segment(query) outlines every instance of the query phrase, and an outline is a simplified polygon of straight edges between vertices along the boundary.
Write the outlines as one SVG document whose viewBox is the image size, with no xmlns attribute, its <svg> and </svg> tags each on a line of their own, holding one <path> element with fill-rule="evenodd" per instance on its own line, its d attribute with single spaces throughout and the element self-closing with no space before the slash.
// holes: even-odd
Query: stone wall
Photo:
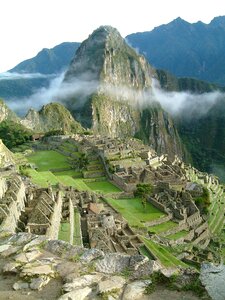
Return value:
<svg viewBox="0 0 225 300">
<path fill-rule="evenodd" d="M 160 235 L 165 237 L 169 235 L 174 234 L 183 230 L 187 230 L 188 228 L 186 224 L 182 224 L 184 225 L 178 226 L 162 233 Z"/>
<path fill-rule="evenodd" d="M 207 228 L 203 233 L 194 240 L 193 243 L 195 245 L 200 244 L 198 243 L 209 238 L 209 231 Z"/>
<path fill-rule="evenodd" d="M 46 232 L 46 236 L 51 239 L 56 239 L 58 238 L 58 234 L 60 226 L 61 217 L 62 205 L 62 196 L 60 191 L 58 192 L 57 192 L 55 204 L 54 206 L 54 210 L 52 214 L 51 213 L 50 221 L 50 225 Z"/>
<path fill-rule="evenodd" d="M 145 226 L 152 226 L 161 224 L 167 222 L 172 219 L 172 214 L 168 214 L 167 216 L 163 217 L 160 218 L 152 221 L 148 222 L 145 223 Z"/>
<path fill-rule="evenodd" d="M 0 198 L 2 198 L 5 193 L 7 189 L 7 185 L 6 178 L 2 177 L 0 177 Z"/>
<path fill-rule="evenodd" d="M 116 174 L 113 174 L 112 178 L 115 183 L 123 190 L 126 192 L 133 192 L 136 188 L 136 183 L 131 184 L 133 183 L 128 184 L 124 182 L 124 179 Z"/>
<path fill-rule="evenodd" d="M 0 226 L 0 230 L 3 231 L 15 232 L 17 227 L 17 223 L 21 214 L 21 211 L 24 210 L 26 197 L 24 184 L 19 176 L 16 176 L 9 180 L 9 187 L 1 200 L 0 209 L 2 217 L 2 222 Z"/>
<path fill-rule="evenodd" d="M 168 212 L 166 207 L 162 204 L 158 202 L 158 201 L 151 197 L 150 197 L 147 199 L 149 203 L 150 203 L 157 208 L 167 214 Z"/>
<path fill-rule="evenodd" d="M 69 200 L 69 215 L 70 231 L 70 244 L 73 244 L 74 228 L 74 209 L 73 204 L 70 198 Z"/>
</svg>

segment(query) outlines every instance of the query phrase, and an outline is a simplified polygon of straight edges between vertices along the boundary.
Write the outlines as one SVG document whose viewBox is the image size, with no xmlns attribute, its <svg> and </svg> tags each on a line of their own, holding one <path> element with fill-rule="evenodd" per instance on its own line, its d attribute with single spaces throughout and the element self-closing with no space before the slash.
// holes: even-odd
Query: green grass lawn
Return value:
<svg viewBox="0 0 225 300">
<path fill-rule="evenodd" d="M 71 169 L 72 170 L 61 171 L 53 172 L 54 175 L 59 176 L 66 175 L 70 176 L 74 178 L 82 178 L 82 173 L 78 171 L 73 170 Z"/>
<path fill-rule="evenodd" d="M 45 178 L 41 175 L 42 174 L 33 169 L 26 169 L 26 171 L 28 174 L 28 175 L 31 179 L 31 181 L 35 184 L 39 185 L 41 187 L 48 187 L 48 182 L 47 184 L 46 178 Z"/>
<path fill-rule="evenodd" d="M 50 169 L 65 168 L 69 168 L 70 166 L 67 160 L 66 156 L 63 155 L 55 151 L 51 150 L 47 151 L 39 151 L 35 152 L 29 156 L 27 156 L 27 158 L 30 163 L 34 163 L 37 167 L 39 172 L 40 171 L 47 171 Z"/>
<path fill-rule="evenodd" d="M 140 239 L 142 239 L 145 245 L 155 257 L 157 257 L 160 261 L 165 267 L 179 267 L 177 266 L 187 267 L 187 265 L 178 259 L 173 255 L 166 249 L 162 246 L 153 242 L 153 241 L 147 239 L 143 237 Z"/>
<path fill-rule="evenodd" d="M 71 186 L 79 190 L 80 191 L 91 191 L 91 190 L 85 183 L 82 179 L 75 179 L 67 175 L 63 175 L 61 176 L 57 176 L 57 177 L 62 184 L 66 186 Z"/>
<path fill-rule="evenodd" d="M 166 237 L 172 240 L 176 240 L 187 235 L 189 233 L 187 231 L 183 230 L 181 231 L 180 231 L 174 234 L 169 235 Z"/>
<path fill-rule="evenodd" d="M 119 211 L 128 222 L 131 226 L 142 228 L 145 227 L 143 223 L 149 221 L 157 219 L 161 217 L 165 216 L 162 212 L 149 203 L 146 204 L 146 210 L 142 205 L 141 200 L 140 198 L 122 199 L 115 199 L 107 198 L 108 203 L 110 203 L 115 209 Z"/>
<path fill-rule="evenodd" d="M 178 226 L 178 224 L 172 221 L 167 221 L 167 222 L 157 225 L 149 227 L 148 226 L 148 231 L 150 231 L 158 234 L 159 233 L 164 232 L 177 226 Z"/>
<path fill-rule="evenodd" d="M 37 172 L 36 170 L 28 168 L 26 171 L 31 179 L 31 181 L 35 184 L 39 185 L 41 187 L 48 187 L 49 183 L 51 185 L 56 185 L 59 181 L 59 180 L 53 173 L 49 171 Z"/>
<path fill-rule="evenodd" d="M 58 235 L 58 239 L 61 240 L 68 242 L 70 242 L 70 224 L 68 223 L 61 223 L 60 225 L 60 229 Z"/>
<path fill-rule="evenodd" d="M 80 225 L 80 216 L 79 212 L 75 209 L 74 210 L 74 229 L 73 240 L 73 244 L 77 246 L 81 246 L 82 244 L 81 230 Z"/>
<path fill-rule="evenodd" d="M 108 193 L 121 192 L 121 190 L 117 187 L 111 183 L 105 180 L 101 181 L 85 182 L 86 184 L 91 190 L 96 191 L 102 192 L 104 193 Z"/>
</svg>

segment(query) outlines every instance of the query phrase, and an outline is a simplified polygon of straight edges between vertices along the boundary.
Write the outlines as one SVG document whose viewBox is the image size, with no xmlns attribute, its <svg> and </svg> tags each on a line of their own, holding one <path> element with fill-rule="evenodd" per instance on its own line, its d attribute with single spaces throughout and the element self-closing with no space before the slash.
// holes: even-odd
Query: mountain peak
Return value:
<svg viewBox="0 0 225 300">
<path fill-rule="evenodd" d="M 210 23 L 210 25 L 216 26 L 220 26 L 225 28 L 225 16 L 218 16 L 214 18 L 213 19 Z"/>
</svg>

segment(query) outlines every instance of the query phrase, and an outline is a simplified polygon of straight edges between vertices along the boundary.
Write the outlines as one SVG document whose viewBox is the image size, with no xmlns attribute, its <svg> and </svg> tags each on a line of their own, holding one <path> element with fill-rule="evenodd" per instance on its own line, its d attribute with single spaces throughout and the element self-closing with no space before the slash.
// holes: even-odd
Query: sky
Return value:
<svg viewBox="0 0 225 300">
<path fill-rule="evenodd" d="M 87 38 L 95 29 L 101 25 L 110 25 L 117 28 L 123 37 L 131 33 L 137 32 L 148 31 L 162 24 L 166 24 L 178 17 L 179 17 L 191 23 L 201 21 L 208 24 L 215 16 L 225 15 L 225 0 L 219 0 L 207 1 L 200 0 L 114 0 L 0 0 L 0 16 L 1 20 L 0 35 L 0 72 L 4 72 L 12 68 L 20 62 L 24 60 L 35 56 L 42 48 L 51 48 L 63 42 L 80 42 Z"/>
</svg>

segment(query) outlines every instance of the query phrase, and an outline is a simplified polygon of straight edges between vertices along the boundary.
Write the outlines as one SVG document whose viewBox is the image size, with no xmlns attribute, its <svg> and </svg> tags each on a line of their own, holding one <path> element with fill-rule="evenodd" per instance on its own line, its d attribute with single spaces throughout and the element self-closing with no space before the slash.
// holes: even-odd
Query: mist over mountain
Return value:
<svg viewBox="0 0 225 300">
<path fill-rule="evenodd" d="M 148 32 L 135 33 L 127 36 L 128 42 L 146 56 L 149 61 L 155 68 L 164 69 L 179 77 L 191 77 L 216 83 L 220 85 L 225 86 L 225 29 L 225 16 L 223 16 L 214 18 L 209 24 L 204 24 L 203 22 L 199 22 L 192 24 L 185 21 L 180 18 L 174 20 L 168 24 L 159 26 Z"/>
<path fill-rule="evenodd" d="M 225 146 L 223 142 L 225 118 L 224 107 L 224 89 L 216 84 L 197 79 L 197 77 L 214 81 L 212 77 L 220 78 L 225 60 L 222 50 L 224 36 L 221 35 L 225 27 L 225 17 L 217 17 L 208 25 L 200 22 L 191 24 L 179 18 L 168 24 L 157 27 L 151 32 L 134 34 L 128 37 L 128 41 L 149 56 L 149 60 L 156 66 L 152 57 L 162 63 L 159 67 L 167 68 L 166 62 L 176 69 L 183 69 L 182 77 L 177 77 L 165 70 L 151 68 L 142 56 L 137 55 L 134 50 L 126 45 L 121 36 L 114 32 L 115 39 L 108 43 L 108 33 L 97 30 L 83 45 L 75 55 L 79 43 L 63 43 L 51 49 L 44 49 L 35 57 L 19 64 L 8 73 L 0 74 L 0 96 L 6 100 L 7 105 L 22 116 L 32 107 L 37 110 L 52 101 L 60 101 L 70 109 L 83 126 L 91 128 L 104 134 L 133 135 L 140 138 L 160 151 L 169 145 L 169 153 L 178 150 L 181 154 L 180 137 L 188 152 L 188 158 L 197 168 L 210 172 L 223 173 L 225 161 Z M 207 62 L 203 72 L 200 66 L 203 58 Z M 208 66 L 214 66 L 215 70 L 210 73 Z M 170 146 L 177 142 L 178 147 Z"/>
<path fill-rule="evenodd" d="M 66 70 L 80 43 L 72 42 L 66 42 L 49 49 L 46 48 L 42 50 L 34 57 L 30 59 L 24 61 L 20 63 L 8 72 L 0 74 L 0 97 L 4 98 L 6 101 L 10 101 L 9 105 L 13 104 L 21 99 L 23 102 L 26 97 L 25 103 L 28 102 L 27 98 L 32 96 L 33 100 L 34 99 L 33 95 L 40 94 L 40 90 L 51 88 L 53 80 L 57 78 L 62 72 Z M 43 104 L 47 104 L 42 102 L 38 107 L 35 102 L 33 106 L 38 109 Z M 19 106 L 19 102 L 15 106 Z"/>
<path fill-rule="evenodd" d="M 167 152 L 171 156 L 177 153 L 183 157 L 183 151 L 178 134 L 171 118 L 162 108 L 159 103 L 151 94 L 153 77 L 157 78 L 156 72 L 148 63 L 144 57 L 137 54 L 133 48 L 129 47 L 116 29 L 109 26 L 102 26 L 97 29 L 81 44 L 66 73 L 60 90 L 65 90 L 65 95 L 58 98 L 73 114 L 74 117 L 85 127 L 91 128 L 94 132 L 103 135 L 114 137 L 123 137 L 132 136 L 139 137 L 154 148 L 159 153 Z M 77 89 L 76 86 L 84 88 Z M 66 93 L 66 89 L 71 93 Z"/>
</svg>

